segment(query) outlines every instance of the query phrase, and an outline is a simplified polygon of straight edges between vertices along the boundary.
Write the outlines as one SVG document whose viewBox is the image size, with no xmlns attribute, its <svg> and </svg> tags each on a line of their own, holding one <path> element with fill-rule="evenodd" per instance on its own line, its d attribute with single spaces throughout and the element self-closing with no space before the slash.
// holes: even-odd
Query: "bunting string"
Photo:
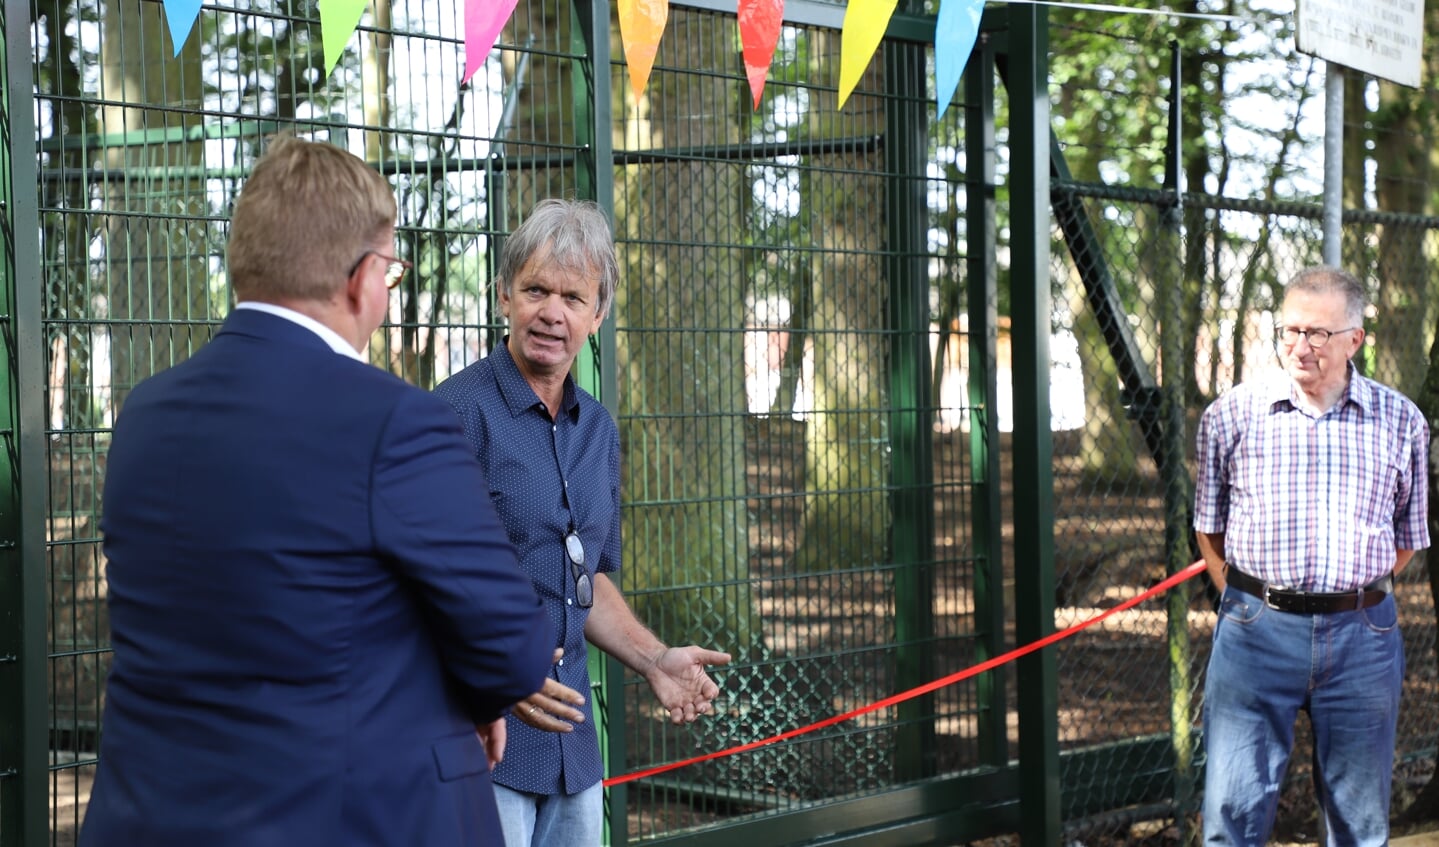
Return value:
<svg viewBox="0 0 1439 847">
<path fill-rule="evenodd" d="M 949 104 L 977 36 L 985 0 L 943 0 L 937 17 L 935 43 L 938 113 L 942 115 Z M 896 0 L 849 0 L 843 22 L 838 105 L 842 107 L 876 52 L 896 6 Z M 668 17 L 669 0 L 617 0 L 623 47 L 635 98 L 643 95 Z M 737 14 L 747 78 L 757 110 L 783 22 L 783 0 L 737 0 Z M 491 51 L 500 30 L 513 14 L 517 0 L 465 0 L 463 83 L 467 83 Z M 371 0 L 320 0 L 319 9 L 326 74 L 332 72 Z M 1005 0 L 1009 5 L 1026 5 L 1091 12 L 1203 20 L 1241 26 L 1262 26 L 1262 19 L 1230 14 L 1182 11 L 1069 0 Z M 167 0 L 162 5 L 177 58 L 201 10 L 201 0 Z"/>
</svg>

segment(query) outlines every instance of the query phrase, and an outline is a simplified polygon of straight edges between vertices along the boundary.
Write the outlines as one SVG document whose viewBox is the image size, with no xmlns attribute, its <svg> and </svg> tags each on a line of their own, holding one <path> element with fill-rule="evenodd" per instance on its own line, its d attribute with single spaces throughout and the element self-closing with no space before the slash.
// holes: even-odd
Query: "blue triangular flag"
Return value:
<svg viewBox="0 0 1439 847">
<path fill-rule="evenodd" d="M 202 0 L 164 0 L 163 6 L 174 47 L 174 54 L 178 56 L 198 16 Z"/>
<path fill-rule="evenodd" d="M 950 103 L 975 42 L 981 20 L 984 0 L 943 0 L 937 17 L 935 38 L 937 118 L 943 115 Z"/>
</svg>

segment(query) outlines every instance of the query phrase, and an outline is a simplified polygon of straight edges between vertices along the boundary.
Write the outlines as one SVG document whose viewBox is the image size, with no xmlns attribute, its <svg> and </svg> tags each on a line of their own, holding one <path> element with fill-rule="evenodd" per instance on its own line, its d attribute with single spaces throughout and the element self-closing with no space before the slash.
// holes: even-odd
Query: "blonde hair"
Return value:
<svg viewBox="0 0 1439 847">
<path fill-rule="evenodd" d="M 382 176 L 362 160 L 337 146 L 284 135 L 274 138 L 247 178 L 232 214 L 226 260 L 236 300 L 326 300 L 340 291 L 355 262 L 396 223 L 397 207 L 392 188 Z"/>
</svg>

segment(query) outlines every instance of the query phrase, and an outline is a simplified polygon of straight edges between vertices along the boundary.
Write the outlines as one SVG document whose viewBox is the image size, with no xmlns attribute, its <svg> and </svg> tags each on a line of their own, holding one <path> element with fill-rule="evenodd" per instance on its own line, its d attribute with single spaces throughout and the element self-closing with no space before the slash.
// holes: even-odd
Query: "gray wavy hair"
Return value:
<svg viewBox="0 0 1439 847">
<path fill-rule="evenodd" d="M 596 272 L 599 277 L 599 294 L 596 306 L 596 315 L 607 314 L 615 294 L 619 272 L 610 225 L 604 213 L 593 201 L 547 199 L 539 202 L 520 226 L 506 238 L 501 254 L 498 272 L 500 285 L 507 296 L 512 293 L 512 282 L 533 256 L 547 249 L 551 260 L 568 269 L 583 272 Z"/>
<path fill-rule="evenodd" d="M 1356 327 L 1363 326 L 1368 297 L 1363 283 L 1354 275 L 1340 268 L 1331 266 L 1316 266 L 1303 269 L 1293 276 L 1284 288 L 1285 299 L 1292 292 L 1301 291 L 1314 294 L 1329 294 L 1338 293 L 1344 295 L 1346 306 L 1346 317 Z"/>
</svg>

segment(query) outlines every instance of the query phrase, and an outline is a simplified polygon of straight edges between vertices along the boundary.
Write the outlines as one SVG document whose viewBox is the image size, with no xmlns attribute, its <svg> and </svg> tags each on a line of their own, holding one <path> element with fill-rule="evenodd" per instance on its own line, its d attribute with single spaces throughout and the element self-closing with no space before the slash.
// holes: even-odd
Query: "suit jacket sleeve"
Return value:
<svg viewBox="0 0 1439 847">
<path fill-rule="evenodd" d="M 372 525 L 376 547 L 391 558 L 423 604 L 443 661 L 478 722 L 493 720 L 515 702 L 540 689 L 549 670 L 555 634 L 527 575 L 523 572 L 491 502 L 484 474 L 463 436 L 453 410 L 440 399 L 419 390 L 407 392 L 396 407 L 382 437 L 372 476 Z"/>
</svg>

